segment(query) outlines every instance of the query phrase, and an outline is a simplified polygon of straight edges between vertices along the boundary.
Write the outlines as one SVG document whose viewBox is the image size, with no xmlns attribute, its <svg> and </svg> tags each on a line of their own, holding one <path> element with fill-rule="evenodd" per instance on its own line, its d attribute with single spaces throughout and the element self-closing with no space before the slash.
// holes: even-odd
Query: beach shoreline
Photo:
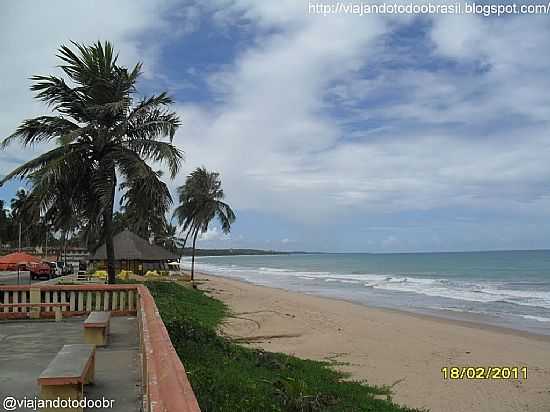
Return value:
<svg viewBox="0 0 550 412">
<path fill-rule="evenodd" d="M 378 310 L 386 312 L 393 312 L 405 316 L 410 316 L 414 318 L 427 319 L 435 322 L 452 323 L 462 326 L 486 330 L 491 330 L 498 333 L 515 335 L 531 339 L 544 341 L 550 343 L 550 335 L 543 333 L 538 333 L 533 331 L 520 329 L 493 324 L 486 322 L 484 317 L 480 316 L 477 317 L 466 312 L 457 313 L 443 310 L 445 309 L 427 311 L 424 313 L 419 311 L 390 307 L 374 306 L 364 302 L 344 298 L 327 296 L 313 293 L 296 291 L 282 287 L 261 285 L 247 280 L 204 272 L 196 272 L 196 276 L 207 278 L 219 278 L 230 282 L 233 281 L 248 284 L 260 288 L 274 289 L 293 294 L 308 296 L 312 296 L 333 301 L 344 302 L 354 305 L 362 306 L 371 310 Z M 446 312 L 450 312 L 448 316 L 442 314 Z"/>
<path fill-rule="evenodd" d="M 550 406 L 550 336 L 465 320 L 449 319 L 437 316 L 375 307 L 339 299 L 322 297 L 255 284 L 222 276 L 198 273 L 199 287 L 210 295 L 225 302 L 233 312 L 220 331 L 226 335 L 257 348 L 296 355 L 300 357 L 332 362 L 353 379 L 366 380 L 371 384 L 392 386 L 395 401 L 411 407 L 428 408 L 432 411 L 458 412 L 465 411 L 548 411 Z M 528 367 L 528 380 L 444 380 L 440 368 L 453 366 L 475 367 L 479 366 Z"/>
<path fill-rule="evenodd" d="M 473 322 L 550 336 L 550 282 L 545 274 L 549 271 L 550 252 L 519 252 L 501 253 L 491 252 L 465 253 L 438 253 L 399 255 L 343 254 L 335 256 L 312 255 L 281 257 L 226 257 L 219 259 L 204 257 L 198 260 L 199 271 L 261 285 L 363 304 L 373 307 L 387 308 L 448 319 Z"/>
</svg>

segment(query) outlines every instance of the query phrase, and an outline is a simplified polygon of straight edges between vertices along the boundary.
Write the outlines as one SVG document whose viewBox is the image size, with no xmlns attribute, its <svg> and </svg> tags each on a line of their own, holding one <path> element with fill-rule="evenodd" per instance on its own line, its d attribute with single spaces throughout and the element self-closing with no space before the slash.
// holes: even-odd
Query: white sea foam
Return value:
<svg viewBox="0 0 550 412">
<path fill-rule="evenodd" d="M 403 274 L 389 275 L 366 273 L 362 274 L 352 273 L 353 274 L 309 271 L 295 271 L 287 269 L 265 267 L 255 268 L 248 268 L 231 265 L 227 267 L 201 263 L 198 269 L 215 274 L 237 277 L 251 282 L 265 284 L 273 284 L 277 282 L 284 282 L 284 278 L 293 279 L 300 279 L 309 281 L 316 280 L 323 281 L 332 285 L 343 284 L 355 284 L 374 289 L 395 292 L 403 292 L 464 301 L 487 303 L 497 302 L 550 309 L 550 291 L 530 290 L 521 290 L 506 288 L 504 284 L 497 282 L 481 281 L 473 282 L 454 280 L 443 278 L 426 278 Z"/>
<path fill-rule="evenodd" d="M 550 322 L 550 318 L 543 317 L 530 315 L 520 315 L 524 318 L 530 320 L 534 320 L 540 322 Z"/>
</svg>

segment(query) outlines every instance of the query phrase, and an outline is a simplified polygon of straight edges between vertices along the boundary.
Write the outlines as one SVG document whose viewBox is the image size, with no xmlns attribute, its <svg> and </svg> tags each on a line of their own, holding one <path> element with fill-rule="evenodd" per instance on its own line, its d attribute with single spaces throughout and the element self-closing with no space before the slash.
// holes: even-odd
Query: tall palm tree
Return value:
<svg viewBox="0 0 550 412">
<path fill-rule="evenodd" d="M 177 220 L 179 224 L 183 226 L 183 231 L 187 232 L 183 246 L 184 247 L 188 237 L 191 235 L 193 240 L 192 253 L 191 280 L 194 280 L 194 268 L 196 244 L 197 237 L 199 233 L 207 232 L 209 223 L 216 217 L 220 223 L 222 231 L 226 234 L 230 232 L 231 225 L 235 220 L 235 214 L 229 205 L 223 202 L 224 194 L 221 184 L 219 173 L 207 171 L 204 167 L 195 169 L 187 178 L 184 185 L 178 188 L 179 200 L 179 205 L 174 212 L 174 216 Z"/>
<path fill-rule="evenodd" d="M 162 175 L 162 171 L 157 171 L 155 176 L 137 177 L 137 181 L 131 181 L 121 184 L 122 188 L 127 188 L 126 192 L 121 198 L 121 209 L 124 213 L 127 221 L 127 227 L 135 233 L 144 238 L 155 240 L 165 234 L 168 224 L 166 218 L 170 203 L 165 200 L 171 198 L 168 188 L 159 179 Z"/>
<path fill-rule="evenodd" d="M 85 218 L 82 206 L 75 202 L 83 197 L 74 192 L 82 189 L 78 186 L 72 186 L 70 179 L 58 179 L 52 182 L 44 181 L 49 184 L 45 184 L 41 174 L 45 169 L 43 169 L 31 174 L 29 179 L 31 183 L 32 188 L 28 196 L 34 212 L 38 216 L 42 215 L 36 226 L 47 235 L 50 229 L 54 231 L 61 231 L 61 246 L 59 250 L 58 258 L 61 257 L 66 249 L 67 238 L 69 234 L 77 229 Z"/>
<path fill-rule="evenodd" d="M 167 108 L 174 101 L 164 93 L 134 102 L 135 86 L 141 71 L 140 63 L 130 70 L 117 64 L 117 57 L 111 44 L 97 42 L 90 46 L 81 45 L 73 42 L 76 52 L 65 46 L 61 47 L 57 56 L 63 63 L 59 66 L 69 79 L 69 84 L 64 78 L 52 76 L 34 76 L 31 90 L 36 92 L 36 98 L 47 103 L 57 114 L 38 117 L 23 121 L 16 131 L 2 142 L 3 148 L 18 139 L 24 146 L 55 141 L 56 147 L 15 169 L 1 181 L 0 185 L 15 177 L 32 177 L 34 183 L 44 188 L 53 187 L 60 181 L 69 186 L 78 189 L 71 192 L 71 201 L 79 206 L 86 215 L 89 225 L 102 225 L 106 246 L 109 283 L 115 283 L 115 269 L 112 221 L 117 180 L 120 176 L 127 185 L 146 184 L 166 188 L 155 171 L 148 165 L 147 160 L 166 164 L 172 178 L 176 175 L 182 160 L 182 152 L 171 143 L 180 122 L 178 116 Z M 169 192 L 163 189 L 165 203 L 171 202 Z M 48 195 L 43 200 L 43 206 L 47 207 Z"/>
<path fill-rule="evenodd" d="M 19 224 L 21 228 L 21 235 L 26 246 L 30 246 L 31 241 L 35 241 L 37 236 L 37 226 L 41 217 L 35 208 L 34 210 L 31 199 L 30 192 L 24 189 L 19 189 L 16 193 L 15 197 L 11 200 L 11 214 L 16 227 L 16 231 L 19 232 Z"/>
<path fill-rule="evenodd" d="M 183 241 L 178 235 L 178 230 L 177 226 L 169 223 L 166 227 L 165 232 L 158 236 L 157 240 L 157 244 L 170 251 L 176 253 L 180 256 L 182 251 Z"/>
<path fill-rule="evenodd" d="M 4 202 L 1 198 L 0 201 L 0 249 L 1 249 L 4 243 L 8 240 L 8 236 L 10 220 L 9 220 L 7 212 L 4 208 Z"/>
</svg>

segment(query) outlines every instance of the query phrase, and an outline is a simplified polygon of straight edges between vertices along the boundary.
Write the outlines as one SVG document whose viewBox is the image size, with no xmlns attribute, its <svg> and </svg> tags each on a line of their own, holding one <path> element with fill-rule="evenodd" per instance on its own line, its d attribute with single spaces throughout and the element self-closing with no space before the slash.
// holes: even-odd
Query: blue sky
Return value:
<svg viewBox="0 0 550 412">
<path fill-rule="evenodd" d="M 224 236 L 214 224 L 200 241 L 202 247 L 253 247 L 283 250 L 362 251 L 378 252 L 550 248 L 550 93 L 550 45 L 550 21 L 547 16 L 523 15 L 487 18 L 471 15 L 394 16 L 308 15 L 308 2 L 294 0 L 271 2 L 246 0 L 178 1 L 122 1 L 7 2 L 0 20 L 0 50 L 7 63 L 1 66 L 0 134 L 8 135 L 21 120 L 47 111 L 28 91 L 30 75 L 56 72 L 55 50 L 62 42 L 112 40 L 120 51 L 121 62 L 130 65 L 143 60 L 145 72 L 139 88 L 144 95 L 168 89 L 184 122 L 174 141 L 187 153 L 183 171 L 168 185 L 174 190 L 192 169 L 202 165 L 221 173 L 227 197 L 239 216 L 230 236 Z M 15 145 L 0 154 L 0 175 L 44 149 L 23 150 Z M 0 189 L 0 199 L 10 198 L 20 182 Z M 52 18 L 64 23 L 52 27 Z"/>
</svg>

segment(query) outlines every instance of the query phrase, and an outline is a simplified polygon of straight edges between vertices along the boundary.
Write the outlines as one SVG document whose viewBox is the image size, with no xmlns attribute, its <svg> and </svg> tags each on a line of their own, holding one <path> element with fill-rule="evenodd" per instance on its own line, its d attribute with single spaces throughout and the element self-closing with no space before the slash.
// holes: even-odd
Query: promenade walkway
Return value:
<svg viewBox="0 0 550 412">
<path fill-rule="evenodd" d="M 83 325 L 84 317 L 74 317 L 58 322 L 48 320 L 0 321 L 0 403 L 7 395 L 19 399 L 34 399 L 39 393 L 37 378 L 61 348 L 65 344 L 83 343 Z M 141 401 L 139 376 L 139 341 L 136 318 L 131 316 L 112 317 L 109 345 L 96 351 L 96 365 L 95 384 L 86 386 L 84 395 L 89 399 L 103 399 L 114 400 L 113 409 L 87 409 L 87 411 L 110 411 L 133 412 L 141 410 Z M 29 411 L 33 409 L 18 409 L 16 410 Z"/>
</svg>

